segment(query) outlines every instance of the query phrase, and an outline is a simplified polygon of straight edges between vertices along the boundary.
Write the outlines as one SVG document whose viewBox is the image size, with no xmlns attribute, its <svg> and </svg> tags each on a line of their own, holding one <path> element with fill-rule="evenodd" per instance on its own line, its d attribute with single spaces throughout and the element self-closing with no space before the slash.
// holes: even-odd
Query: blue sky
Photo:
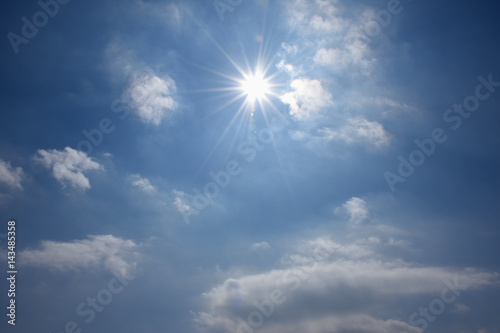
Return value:
<svg viewBox="0 0 500 333">
<path fill-rule="evenodd" d="M 105 1 L 89 2 L 45 0 L 5 3 L 0 22 L 4 38 L 1 44 L 0 201 L 0 255 L 7 258 L 7 221 L 17 221 L 17 327 L 11 327 L 2 313 L 1 332 L 208 332 L 412 333 L 431 332 L 500 333 L 496 299 L 500 296 L 499 231 L 500 60 L 498 6 L 494 1 L 347 1 L 335 0 Z M 0 304 L 7 306 L 8 283 L 3 280 Z"/>
</svg>

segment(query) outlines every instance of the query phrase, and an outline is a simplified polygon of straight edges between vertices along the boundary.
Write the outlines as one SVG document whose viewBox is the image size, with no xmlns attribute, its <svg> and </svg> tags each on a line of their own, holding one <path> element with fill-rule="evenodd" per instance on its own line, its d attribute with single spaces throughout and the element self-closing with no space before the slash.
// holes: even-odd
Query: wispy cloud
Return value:
<svg viewBox="0 0 500 333">
<path fill-rule="evenodd" d="M 150 183 L 149 179 L 145 178 L 138 174 L 133 174 L 128 177 L 130 181 L 133 186 L 138 188 L 144 192 L 148 194 L 152 194 L 156 192 L 156 188 Z"/>
<path fill-rule="evenodd" d="M 29 249 L 25 250 L 20 253 L 20 259 L 23 265 L 27 265 L 53 269 L 61 271 L 77 271 L 81 269 L 94 268 L 102 267 L 112 272 L 125 276 L 132 274 L 136 266 L 137 255 L 139 255 L 137 244 L 130 240 L 124 240 L 111 235 L 102 235 L 94 236 L 90 235 L 88 239 L 66 242 L 42 241 L 39 249 Z"/>
<path fill-rule="evenodd" d="M 34 157 L 37 162 L 39 162 L 52 171 L 52 174 L 64 188 L 68 183 L 71 187 L 83 190 L 90 189 L 89 179 L 85 175 L 86 172 L 96 170 L 104 170 L 103 166 L 94 161 L 83 152 L 68 147 L 61 151 L 55 149 L 49 150 L 38 150 Z"/>
<path fill-rule="evenodd" d="M 173 2 L 166 4 L 162 2 L 157 3 L 140 0 L 136 0 L 136 3 L 146 17 L 150 19 L 155 18 L 159 20 L 162 19 L 164 20 L 164 24 L 168 24 L 170 25 L 177 26 L 181 25 L 184 15 L 184 11 L 188 8 L 186 3 L 180 4 L 173 3 Z M 137 8 L 133 8 L 134 10 Z"/>
<path fill-rule="evenodd" d="M 258 242 L 260 243 L 256 243 L 252 244 L 252 249 L 255 250 L 266 250 L 271 248 L 270 244 L 266 242 Z"/>
<path fill-rule="evenodd" d="M 174 205 L 180 213 L 184 213 L 188 211 L 190 208 L 191 207 L 187 204 L 185 196 L 187 195 L 182 191 L 174 190 L 173 189 L 173 193 L 175 197 L 174 200 Z"/>
<path fill-rule="evenodd" d="M 350 66 L 356 66 L 367 70 L 372 64 L 373 60 L 370 56 L 370 51 L 366 43 L 360 40 L 351 41 L 342 48 L 320 48 L 316 53 L 313 60 L 320 65 L 329 67 L 333 70 L 340 70 L 345 69 Z"/>
<path fill-rule="evenodd" d="M 337 1 L 316 1 L 294 0 L 286 3 L 287 18 L 289 26 L 293 29 L 295 29 L 306 35 L 311 34 L 332 33 L 340 31 L 344 29 L 345 23 L 344 19 L 339 15 L 341 12 L 340 3 Z"/>
<path fill-rule="evenodd" d="M 0 158 L 0 182 L 5 184 L 11 188 L 14 189 L 22 190 L 23 188 L 21 183 L 23 179 L 24 175 L 22 167 L 12 167 L 10 162 L 6 162 Z"/>
<path fill-rule="evenodd" d="M 381 124 L 375 121 L 370 121 L 361 117 L 347 119 L 347 124 L 336 130 L 329 128 L 319 130 L 319 134 L 326 140 L 331 141 L 342 141 L 348 144 L 363 144 L 373 146 L 379 148 L 389 145 L 390 141 L 390 137 L 389 135 Z"/>
</svg>

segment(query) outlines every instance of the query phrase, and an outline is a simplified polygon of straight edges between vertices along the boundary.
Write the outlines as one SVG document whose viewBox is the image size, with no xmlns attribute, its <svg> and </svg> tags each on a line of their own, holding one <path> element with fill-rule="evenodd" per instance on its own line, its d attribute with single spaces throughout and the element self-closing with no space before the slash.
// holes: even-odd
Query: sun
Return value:
<svg viewBox="0 0 500 333">
<path fill-rule="evenodd" d="M 240 84 L 240 88 L 244 95 L 246 95 L 248 100 L 252 102 L 256 100 L 261 100 L 266 97 L 266 95 L 270 93 L 270 86 L 268 80 L 260 73 L 258 72 L 254 74 L 244 75 L 244 80 L 241 80 Z"/>
<path fill-rule="evenodd" d="M 288 85 L 286 81 L 281 81 L 280 75 L 284 72 L 276 70 L 274 53 L 264 47 L 263 38 L 259 38 L 260 46 L 256 59 L 249 60 L 244 52 L 241 64 L 232 57 L 212 38 L 210 39 L 235 69 L 229 72 L 225 72 L 200 65 L 193 64 L 218 76 L 227 81 L 227 85 L 198 90 L 200 92 L 220 92 L 222 97 L 228 97 L 217 109 L 208 113 L 207 117 L 212 116 L 232 106 L 228 115 L 228 123 L 209 154 L 200 167 L 199 172 L 206 165 L 213 154 L 229 133 L 233 133 L 234 137 L 231 145 L 231 149 L 236 142 L 237 138 L 246 136 L 250 141 L 257 133 L 257 127 L 262 126 L 266 129 L 272 127 L 271 121 L 276 118 L 281 119 L 287 119 L 273 102 L 280 98 L 279 90 Z"/>
</svg>

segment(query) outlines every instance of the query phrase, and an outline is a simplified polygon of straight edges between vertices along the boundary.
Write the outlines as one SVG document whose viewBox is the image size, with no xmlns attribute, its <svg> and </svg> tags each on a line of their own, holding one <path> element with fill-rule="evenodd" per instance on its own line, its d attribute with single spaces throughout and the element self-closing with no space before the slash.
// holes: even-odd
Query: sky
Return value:
<svg viewBox="0 0 500 333">
<path fill-rule="evenodd" d="M 500 333 L 497 301 L 500 296 L 499 155 L 500 133 L 500 57 L 498 4 L 493 1 L 352 0 L 154 0 L 95 1 L 43 0 L 6 2 L 1 12 L 0 78 L 0 254 L 3 279 L 0 283 L 1 332 L 98 333 L 102 332 L 271 333 L 416 333 L 427 332 Z M 16 297 L 8 296 L 8 234 L 9 221 L 15 221 Z M 14 327 L 6 311 L 13 298 L 16 306 Z"/>
</svg>

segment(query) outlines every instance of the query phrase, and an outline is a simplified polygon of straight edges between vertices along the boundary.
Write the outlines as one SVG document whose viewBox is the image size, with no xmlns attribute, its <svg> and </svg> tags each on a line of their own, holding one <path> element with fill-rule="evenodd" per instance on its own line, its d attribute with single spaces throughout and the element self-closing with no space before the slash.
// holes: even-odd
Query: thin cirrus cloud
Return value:
<svg viewBox="0 0 500 333">
<path fill-rule="evenodd" d="M 86 190 L 90 189 L 90 183 L 85 174 L 90 171 L 104 170 L 103 166 L 93 160 L 89 157 L 84 152 L 78 151 L 69 147 L 67 147 L 60 151 L 55 149 L 47 150 L 39 149 L 33 159 L 52 171 L 53 176 L 64 188 L 68 185 L 75 189 Z"/>
<path fill-rule="evenodd" d="M 132 10 L 139 10 L 146 16 L 150 19 L 153 18 L 164 21 L 161 23 L 176 27 L 181 25 L 183 23 L 184 13 L 186 6 L 179 4 L 172 3 L 166 4 L 162 2 L 158 3 L 148 2 L 141 0 L 137 0 Z"/>
<path fill-rule="evenodd" d="M 23 189 L 21 182 L 22 182 L 24 175 L 23 169 L 20 167 L 12 167 L 10 162 L 0 159 L 0 183 L 4 183 L 10 188 L 19 190 Z"/>
<path fill-rule="evenodd" d="M 142 191 L 148 194 L 152 194 L 156 192 L 156 188 L 151 184 L 149 179 L 145 178 L 138 174 L 133 174 L 129 176 L 130 181 L 133 186 L 138 188 Z"/>
<path fill-rule="evenodd" d="M 119 274 L 123 276 L 127 276 L 133 273 L 137 264 L 137 256 L 141 254 L 138 251 L 139 245 L 130 240 L 124 240 L 111 235 L 91 235 L 86 239 L 66 242 L 46 241 L 42 241 L 38 249 L 26 249 L 20 253 L 20 260 L 23 265 L 48 268 L 64 272 L 92 268 L 103 268 L 113 273 Z"/>
<path fill-rule="evenodd" d="M 124 94 L 128 102 L 128 104 L 141 120 L 143 122 L 147 124 L 160 125 L 164 119 L 168 119 L 172 117 L 179 104 L 174 99 L 176 92 L 176 84 L 174 80 L 167 75 L 159 76 L 150 71 L 141 71 L 133 74 L 130 82 Z"/>
</svg>

